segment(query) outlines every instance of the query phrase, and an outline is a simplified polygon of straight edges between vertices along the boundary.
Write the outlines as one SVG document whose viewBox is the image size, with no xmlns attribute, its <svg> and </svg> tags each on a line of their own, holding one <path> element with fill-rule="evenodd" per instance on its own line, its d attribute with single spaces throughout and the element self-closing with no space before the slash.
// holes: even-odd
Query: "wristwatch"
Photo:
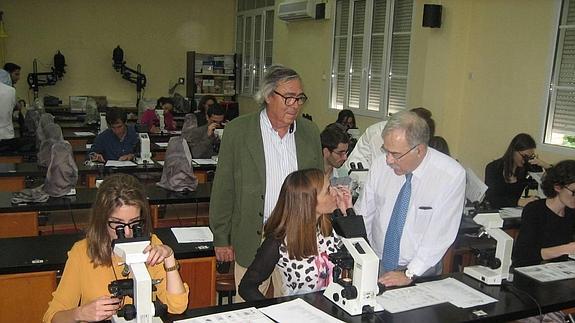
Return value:
<svg viewBox="0 0 575 323">
<path fill-rule="evenodd" d="M 412 272 L 408 269 L 406 269 L 404 273 L 407 278 L 413 281 L 417 276 Z"/>
<path fill-rule="evenodd" d="M 180 269 L 180 265 L 178 261 L 176 259 L 175 265 L 171 267 L 166 267 L 164 262 L 164 268 L 166 272 L 168 272 L 178 270 Z"/>
</svg>

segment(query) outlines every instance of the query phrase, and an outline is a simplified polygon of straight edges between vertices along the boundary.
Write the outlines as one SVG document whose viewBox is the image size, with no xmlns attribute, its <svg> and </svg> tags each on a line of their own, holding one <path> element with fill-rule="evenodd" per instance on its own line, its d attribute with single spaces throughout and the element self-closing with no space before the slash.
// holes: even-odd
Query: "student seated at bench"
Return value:
<svg viewBox="0 0 575 323">
<path fill-rule="evenodd" d="M 106 121 L 108 124 L 108 128 L 97 136 L 89 151 L 90 161 L 106 162 L 108 160 L 116 160 L 125 161 L 134 159 L 137 148 L 138 150 L 139 138 L 134 126 L 126 124 L 127 120 L 127 115 L 125 111 L 117 108 L 110 108 L 106 113 Z"/>
<path fill-rule="evenodd" d="M 565 160 L 550 168 L 544 176 L 541 186 L 547 198 L 531 202 L 525 206 L 522 213 L 520 230 L 515 241 L 512 260 L 515 267 L 534 265 L 549 261 L 563 261 L 568 260 L 567 254 L 575 254 L 575 242 L 573 242 L 575 221 L 575 160 Z"/>
<path fill-rule="evenodd" d="M 116 230 L 123 228 L 126 238 L 132 237 L 135 228 L 140 227 L 145 236 L 151 236 L 151 244 L 144 251 L 149 253 L 147 260 L 147 268 L 152 279 L 161 281 L 156 286 L 158 299 L 167 305 L 169 313 L 183 313 L 187 307 L 189 288 L 182 280 L 178 271 L 179 266 L 170 247 L 164 244 L 153 234 L 149 206 L 143 186 L 135 177 L 125 174 L 114 174 L 105 179 L 98 190 L 91 212 L 85 240 L 77 241 L 69 252 L 63 275 L 44 316 L 43 322 L 69 322 L 109 320 L 117 311 L 123 303 L 133 303 L 131 298 L 122 299 L 110 296 L 108 284 L 118 279 L 125 278 L 122 274 L 124 266 L 120 264 L 123 260 L 112 252 L 112 240 L 117 238 Z"/>
</svg>

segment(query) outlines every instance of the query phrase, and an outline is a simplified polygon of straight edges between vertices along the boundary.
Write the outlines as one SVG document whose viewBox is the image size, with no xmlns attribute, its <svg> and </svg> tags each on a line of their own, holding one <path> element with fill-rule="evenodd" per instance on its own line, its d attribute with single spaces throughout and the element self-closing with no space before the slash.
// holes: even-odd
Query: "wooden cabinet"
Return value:
<svg viewBox="0 0 575 323">
<path fill-rule="evenodd" d="M 216 275 L 216 262 L 215 257 L 203 257 L 205 258 L 184 259 L 180 260 L 180 274 L 184 282 L 188 284 L 190 293 L 189 293 L 188 309 L 206 307 L 216 305 L 215 301 L 216 295 L 215 287 Z"/>
<path fill-rule="evenodd" d="M 2 286 L 0 294 L 0 323 L 17 322 L 41 322 L 44 314 L 52 297 L 52 293 L 56 288 L 56 271 L 41 272 L 17 274 L 0 275 L 0 286 Z"/>
</svg>

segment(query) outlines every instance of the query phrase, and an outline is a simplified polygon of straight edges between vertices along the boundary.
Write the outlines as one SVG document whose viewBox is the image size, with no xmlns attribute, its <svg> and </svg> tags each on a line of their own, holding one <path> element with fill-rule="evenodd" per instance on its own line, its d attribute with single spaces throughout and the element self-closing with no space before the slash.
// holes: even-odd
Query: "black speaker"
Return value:
<svg viewBox="0 0 575 323">
<path fill-rule="evenodd" d="M 422 27 L 440 28 L 441 26 L 442 7 L 441 5 L 431 4 L 424 4 L 423 16 L 423 20 Z"/>
</svg>

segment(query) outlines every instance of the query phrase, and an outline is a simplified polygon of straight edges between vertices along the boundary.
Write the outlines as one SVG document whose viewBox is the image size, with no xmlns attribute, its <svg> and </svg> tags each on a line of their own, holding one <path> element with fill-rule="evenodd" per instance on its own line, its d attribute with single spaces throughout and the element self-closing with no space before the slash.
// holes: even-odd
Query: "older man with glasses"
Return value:
<svg viewBox="0 0 575 323">
<path fill-rule="evenodd" d="M 383 154 L 373 161 L 362 194 L 355 205 L 356 213 L 364 216 L 368 237 L 374 250 L 380 258 L 380 282 L 387 286 L 400 286 L 410 284 L 416 277 L 440 274 L 442 257 L 455 239 L 459 227 L 463 209 L 465 189 L 465 170 L 454 159 L 427 146 L 430 134 L 427 122 L 412 111 L 402 111 L 394 114 L 388 121 L 382 133 L 383 143 L 381 147 Z"/>
<path fill-rule="evenodd" d="M 217 260 L 225 262 L 235 260 L 235 284 L 239 284 L 247 268 L 252 262 L 262 240 L 263 226 L 276 204 L 282 183 L 289 173 L 300 169 L 313 168 L 323 169 L 319 131 L 317 126 L 310 121 L 299 116 L 302 106 L 307 100 L 300 77 L 294 70 L 280 66 L 271 66 L 263 79 L 255 99 L 263 107 L 260 111 L 236 118 L 227 125 L 221 142 L 218 166 L 212 189 L 209 213 L 210 225 L 214 235 L 214 246 Z M 260 285 L 260 289 L 265 296 L 269 282 Z"/>
</svg>

